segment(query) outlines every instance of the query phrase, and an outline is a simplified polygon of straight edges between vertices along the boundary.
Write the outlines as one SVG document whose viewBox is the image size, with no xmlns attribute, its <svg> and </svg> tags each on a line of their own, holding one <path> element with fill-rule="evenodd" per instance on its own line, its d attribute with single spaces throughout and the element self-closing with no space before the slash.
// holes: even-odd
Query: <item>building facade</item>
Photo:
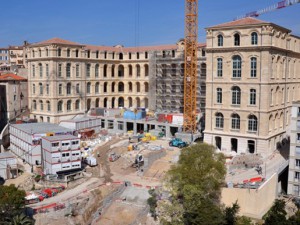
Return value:
<svg viewBox="0 0 300 225">
<path fill-rule="evenodd" d="M 178 45 L 171 45 L 140 47 L 136 47 L 132 48 L 119 45 L 113 47 L 84 45 L 56 38 L 49 40 L 26 46 L 29 88 L 29 107 L 31 111 L 31 116 L 37 119 L 41 122 L 45 121 L 55 123 L 59 123 L 60 120 L 65 120 L 70 119 L 79 114 L 83 114 L 95 107 L 115 108 L 119 107 L 136 108 L 143 107 L 152 110 L 156 110 L 156 92 L 159 93 L 166 87 L 162 86 L 156 86 L 157 71 L 155 65 L 153 67 L 153 54 L 165 53 L 175 51 L 176 57 L 182 57 L 182 47 Z M 175 59 L 176 70 L 181 71 L 180 66 Z M 176 79 L 181 76 L 180 73 L 176 73 Z M 176 104 L 182 104 L 182 101 L 176 101 Z M 181 90 L 176 90 L 180 96 Z M 162 101 L 159 106 L 164 105 Z M 166 105 L 165 109 L 169 109 Z M 182 78 L 179 79 L 181 83 Z"/>
<path fill-rule="evenodd" d="M 290 30 L 271 23 L 251 18 L 245 18 L 239 20 L 207 28 L 207 68 L 206 91 L 206 113 L 204 141 L 217 146 L 222 151 L 230 151 L 270 154 L 286 136 L 286 131 L 290 123 L 291 103 L 300 99 L 300 38 L 292 35 Z"/>
<path fill-rule="evenodd" d="M 81 169 L 81 159 L 80 144 L 80 140 L 78 137 L 71 135 L 61 135 L 57 136 L 53 136 L 43 137 L 41 141 L 42 141 L 42 162 L 45 175 L 51 174 L 55 174 L 59 172 L 67 171 L 77 169 Z"/>
<path fill-rule="evenodd" d="M 11 71 L 16 71 L 20 68 L 24 68 L 24 63 L 23 46 L 9 46 L 9 61 L 11 69 Z"/>
<path fill-rule="evenodd" d="M 0 48 L 0 71 L 8 71 L 10 69 L 9 62 L 9 49 L 7 48 Z"/>
</svg>

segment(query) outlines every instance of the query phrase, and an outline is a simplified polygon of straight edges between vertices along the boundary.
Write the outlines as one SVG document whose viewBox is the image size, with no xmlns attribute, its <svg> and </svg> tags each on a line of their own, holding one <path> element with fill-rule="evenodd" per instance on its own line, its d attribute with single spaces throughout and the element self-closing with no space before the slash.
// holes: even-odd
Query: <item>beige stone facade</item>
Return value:
<svg viewBox="0 0 300 225">
<path fill-rule="evenodd" d="M 156 80 L 156 70 L 149 67 L 152 55 L 159 52 L 177 50 L 178 45 L 172 45 L 126 48 L 120 45 L 112 47 L 84 45 L 56 38 L 26 46 L 29 89 L 29 108 L 31 112 L 31 116 L 35 118 L 40 122 L 48 122 L 57 123 L 61 120 L 66 119 L 70 119 L 79 114 L 83 114 L 93 107 L 105 107 L 109 108 L 122 107 L 143 107 L 155 110 L 156 106 L 155 95 L 156 97 L 156 89 L 150 81 Z"/>
<path fill-rule="evenodd" d="M 215 145 L 223 151 L 235 151 L 239 153 L 246 152 L 267 154 L 276 149 L 277 145 L 285 138 L 289 122 L 292 101 L 300 99 L 300 38 L 292 35 L 290 30 L 274 24 L 251 18 L 243 19 L 207 28 L 207 66 L 206 93 L 206 116 L 204 141 Z"/>
</svg>

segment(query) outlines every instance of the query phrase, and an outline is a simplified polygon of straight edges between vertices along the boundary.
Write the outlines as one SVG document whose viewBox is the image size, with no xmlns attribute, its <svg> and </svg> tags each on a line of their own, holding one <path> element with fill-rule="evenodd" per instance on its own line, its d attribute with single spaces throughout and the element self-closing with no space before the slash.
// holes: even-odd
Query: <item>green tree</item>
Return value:
<svg viewBox="0 0 300 225">
<path fill-rule="evenodd" d="M 237 214 L 240 208 L 238 204 L 237 203 L 236 201 L 232 206 L 233 207 L 226 207 L 224 211 L 225 217 L 225 224 L 228 225 L 235 225 L 237 224 L 237 220 L 238 220 Z"/>
<path fill-rule="evenodd" d="M 152 217 L 154 217 L 155 221 L 157 217 L 156 213 L 157 201 L 157 195 L 155 191 L 156 190 L 151 189 L 150 191 L 149 189 L 149 193 L 151 197 L 148 198 L 147 202 L 150 207 L 150 212 Z"/>
<path fill-rule="evenodd" d="M 10 225 L 33 225 L 34 223 L 34 221 L 30 218 L 26 216 L 26 215 L 22 213 L 22 214 L 14 216 L 12 220 L 12 222 L 10 222 Z"/>
<path fill-rule="evenodd" d="M 171 204 L 173 208 L 178 210 L 175 212 L 170 212 L 162 219 L 170 222 L 174 213 L 179 220 L 174 224 L 184 224 L 219 225 L 224 223 L 224 217 L 222 209 L 220 207 L 220 197 L 221 185 L 223 184 L 226 172 L 225 161 L 223 154 L 216 153 L 213 146 L 201 143 L 183 149 L 179 159 L 178 164 L 174 165 L 168 173 L 166 183 L 172 197 Z M 178 215 L 181 211 L 182 215 Z"/>
<path fill-rule="evenodd" d="M 270 209 L 267 213 L 263 218 L 265 221 L 264 225 L 286 225 L 290 224 L 288 220 L 287 222 L 286 216 L 287 214 L 285 210 L 285 204 L 284 200 L 282 200 L 276 199 L 274 203 Z"/>
<path fill-rule="evenodd" d="M 290 225 L 299 225 L 300 223 L 300 213 L 299 208 L 298 211 L 294 214 L 296 215 L 291 216 L 288 220 Z"/>
<path fill-rule="evenodd" d="M 11 186 L 0 186 L 0 224 L 7 224 L 11 221 L 14 216 L 21 214 L 22 210 L 24 209 L 25 203 L 25 198 L 26 194 L 25 191 L 19 190 L 13 185 L 9 185 Z"/>
</svg>

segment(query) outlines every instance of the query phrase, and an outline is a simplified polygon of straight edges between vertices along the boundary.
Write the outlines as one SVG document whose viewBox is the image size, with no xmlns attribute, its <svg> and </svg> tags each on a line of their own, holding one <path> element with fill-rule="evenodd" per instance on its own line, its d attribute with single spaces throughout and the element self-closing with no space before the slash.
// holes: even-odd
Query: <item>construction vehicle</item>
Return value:
<svg viewBox="0 0 300 225">
<path fill-rule="evenodd" d="M 109 161 L 112 162 L 113 162 L 119 159 L 120 157 L 120 155 L 118 155 L 114 152 L 111 152 L 113 153 L 110 153 L 109 157 Z"/>
<path fill-rule="evenodd" d="M 188 146 L 187 142 L 182 141 L 180 138 L 176 138 L 172 139 L 169 143 L 169 146 L 174 147 L 172 146 L 182 148 Z"/>
<path fill-rule="evenodd" d="M 144 165 L 144 158 L 142 154 L 137 154 L 135 160 L 135 161 L 132 165 L 132 167 L 137 168 L 138 168 Z"/>
</svg>

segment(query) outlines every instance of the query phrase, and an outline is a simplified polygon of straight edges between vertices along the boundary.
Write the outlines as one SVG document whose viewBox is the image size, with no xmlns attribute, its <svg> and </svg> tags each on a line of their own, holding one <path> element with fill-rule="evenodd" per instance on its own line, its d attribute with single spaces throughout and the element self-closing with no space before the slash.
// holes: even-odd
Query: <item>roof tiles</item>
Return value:
<svg viewBox="0 0 300 225">
<path fill-rule="evenodd" d="M 217 25 L 211 27 L 209 28 L 214 28 L 229 27 L 240 26 L 247 25 L 251 25 L 264 24 L 269 22 L 263 21 L 255 18 L 249 17 L 245 17 L 247 18 L 243 18 L 238 20 L 232 21 Z"/>
<path fill-rule="evenodd" d="M 0 81 L 7 81 L 11 80 L 20 81 L 27 81 L 27 79 L 23 77 L 19 76 L 15 74 L 10 73 L 8 74 L 0 75 Z"/>
</svg>

